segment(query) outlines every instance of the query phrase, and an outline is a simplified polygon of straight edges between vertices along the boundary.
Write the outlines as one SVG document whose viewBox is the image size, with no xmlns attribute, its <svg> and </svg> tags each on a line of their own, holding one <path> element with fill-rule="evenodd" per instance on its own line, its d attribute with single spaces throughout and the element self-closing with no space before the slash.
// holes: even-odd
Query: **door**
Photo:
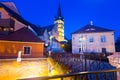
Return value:
<svg viewBox="0 0 120 80">
<path fill-rule="evenodd" d="M 102 48 L 102 53 L 106 53 L 106 48 Z"/>
</svg>

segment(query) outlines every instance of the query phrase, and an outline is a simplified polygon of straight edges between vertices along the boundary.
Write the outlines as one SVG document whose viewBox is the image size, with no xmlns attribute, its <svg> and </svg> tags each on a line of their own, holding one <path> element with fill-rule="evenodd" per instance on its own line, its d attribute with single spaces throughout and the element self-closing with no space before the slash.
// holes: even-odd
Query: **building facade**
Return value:
<svg viewBox="0 0 120 80">
<path fill-rule="evenodd" d="M 114 37 L 114 31 L 112 30 L 107 29 L 93 25 L 93 23 L 91 23 L 87 25 L 78 30 L 73 33 L 72 34 L 72 53 L 80 53 L 84 52 L 89 53 L 102 53 L 111 52 L 115 52 Z"/>
<path fill-rule="evenodd" d="M 53 52 L 63 52 L 63 49 L 61 47 L 61 42 L 63 43 L 65 41 L 64 36 L 64 19 L 62 15 L 61 10 L 60 4 L 58 5 L 58 9 L 57 14 L 54 19 L 54 23 L 51 25 L 40 27 L 33 24 L 25 20 L 20 14 L 18 10 L 13 2 L 0 2 L 0 38 L 2 47 L 4 46 L 5 47 L 1 49 L 4 49 L 6 47 L 11 47 L 9 50 L 9 51 L 4 50 L 5 51 L 0 53 L 2 54 L 0 56 L 4 56 L 5 55 L 4 53 L 8 53 L 8 54 L 6 54 L 8 57 L 11 55 L 12 56 L 14 56 L 18 54 L 17 52 L 20 50 L 24 53 L 24 48 L 20 47 L 22 48 L 14 51 L 16 51 L 16 53 L 15 55 L 11 54 L 12 50 L 11 51 L 12 47 L 13 46 L 8 46 L 5 44 L 2 43 L 6 41 L 7 44 L 8 41 L 10 45 L 10 42 L 14 44 L 14 40 L 15 42 L 15 45 L 18 49 L 19 42 L 21 45 L 23 42 L 23 47 L 25 46 L 26 42 L 29 43 L 29 47 L 31 43 L 31 47 L 27 49 L 33 54 L 31 54 L 28 56 L 26 57 L 38 57 L 43 56 L 43 53 L 47 51 L 47 52 L 51 50 Z M 20 37 L 19 39 L 20 34 L 26 33 L 25 32 L 26 28 L 28 31 L 28 36 L 27 35 L 23 35 L 23 41 Z M 9 40 L 13 38 L 8 36 L 13 35 L 13 33 L 15 38 L 13 40 Z M 34 49 L 35 45 L 33 47 L 33 43 L 36 44 L 37 47 L 35 48 Z M 21 32 L 17 35 L 15 35 L 19 30 Z M 27 37 L 29 36 L 32 36 L 30 35 L 35 35 L 31 38 Z M 39 47 L 39 49 L 37 45 L 40 44 Z M 37 51 L 33 50 L 37 48 Z M 18 42 L 17 45 L 16 42 L 17 42 Z M 25 39 L 28 38 L 27 40 Z M 22 56 L 25 57 L 24 55 Z M 6 37 L 10 37 L 8 38 Z M 32 48 L 32 52 L 31 50 Z M 21 31 L 22 30 L 24 31 Z M 28 40 L 29 39 L 31 40 Z M 34 40 L 35 39 L 37 40 Z"/>
<path fill-rule="evenodd" d="M 36 26 L 29 22 L 23 19 L 19 13 L 13 2 L 0 2 L 0 58 L 17 58 L 19 50 L 20 51 L 22 52 L 22 59 L 23 57 L 30 58 L 38 58 L 43 57 L 44 49 L 44 43 L 39 37 L 38 39 L 37 33 L 35 33 L 33 29 L 37 27 L 38 26 Z"/>
</svg>

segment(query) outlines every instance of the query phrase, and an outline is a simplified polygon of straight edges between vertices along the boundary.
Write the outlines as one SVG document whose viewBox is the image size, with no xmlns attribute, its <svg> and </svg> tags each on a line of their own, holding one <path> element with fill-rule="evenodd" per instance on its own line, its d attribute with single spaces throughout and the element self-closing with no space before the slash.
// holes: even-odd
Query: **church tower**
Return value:
<svg viewBox="0 0 120 80">
<path fill-rule="evenodd" d="M 64 19 L 61 13 L 61 9 L 60 4 L 59 2 L 57 14 L 55 17 L 54 23 L 55 23 L 57 30 L 57 36 L 58 34 L 57 39 L 59 41 L 64 41 Z"/>
</svg>

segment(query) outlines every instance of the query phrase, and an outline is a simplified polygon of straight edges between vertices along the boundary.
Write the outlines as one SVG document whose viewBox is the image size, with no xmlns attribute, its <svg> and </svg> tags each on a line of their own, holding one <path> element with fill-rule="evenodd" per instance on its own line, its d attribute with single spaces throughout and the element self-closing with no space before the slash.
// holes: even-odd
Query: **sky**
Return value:
<svg viewBox="0 0 120 80">
<path fill-rule="evenodd" d="M 63 18 L 64 16 L 64 27 L 65 35 L 69 40 L 71 37 L 71 33 L 90 23 L 91 19 L 93 21 L 93 25 L 99 26 L 102 27 L 109 29 L 115 30 L 115 40 L 120 34 L 120 0 L 0 0 L 3 1 L 14 1 L 16 6 L 18 9 L 22 17 L 26 20 L 36 25 L 43 26 L 54 24 L 54 17 L 57 13 L 58 5 L 60 1 L 60 3 L 62 12 Z"/>
</svg>

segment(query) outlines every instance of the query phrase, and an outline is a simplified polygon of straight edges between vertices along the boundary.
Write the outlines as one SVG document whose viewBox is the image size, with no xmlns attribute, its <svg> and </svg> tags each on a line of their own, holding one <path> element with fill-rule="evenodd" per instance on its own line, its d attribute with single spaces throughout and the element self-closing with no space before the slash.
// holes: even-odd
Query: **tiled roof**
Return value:
<svg viewBox="0 0 120 80">
<path fill-rule="evenodd" d="M 43 35 L 45 30 L 43 28 L 39 27 L 32 27 L 32 28 L 37 34 L 39 36 Z"/>
<path fill-rule="evenodd" d="M 36 36 L 28 27 L 24 27 L 18 30 L 13 33 L 12 33 L 9 35 L 2 37 L 4 36 L 0 36 L 1 41 L 2 40 L 13 41 L 28 42 L 44 42 Z"/>
<path fill-rule="evenodd" d="M 87 25 L 76 31 L 71 34 L 85 33 L 90 33 L 103 32 L 109 32 L 114 31 L 109 29 L 108 29 L 96 26 L 88 24 L 89 25 Z"/>
<path fill-rule="evenodd" d="M 54 29 L 55 24 L 51 24 L 53 25 L 49 25 L 42 28 L 47 29 L 48 32 L 52 31 L 53 27 Z"/>
<path fill-rule="evenodd" d="M 15 5 L 14 2 L 0 2 L 3 4 L 8 7 L 8 8 L 12 10 L 18 14 L 20 14 Z"/>
</svg>

